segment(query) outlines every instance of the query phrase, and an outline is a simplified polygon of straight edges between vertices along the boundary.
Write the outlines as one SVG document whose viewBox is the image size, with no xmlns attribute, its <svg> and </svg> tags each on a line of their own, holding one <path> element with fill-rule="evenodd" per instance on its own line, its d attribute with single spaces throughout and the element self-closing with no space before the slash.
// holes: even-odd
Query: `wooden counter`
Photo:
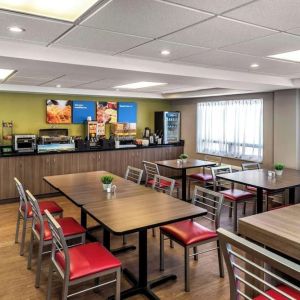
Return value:
<svg viewBox="0 0 300 300">
<path fill-rule="evenodd" d="M 110 172 L 123 177 L 128 165 L 140 168 L 143 168 L 142 163 L 143 160 L 154 161 L 172 159 L 176 159 L 183 151 L 183 146 L 162 146 L 158 147 L 125 149 L 120 150 L 81 152 L 35 155 L 31 155 L 4 157 L 0 157 L 0 202 L 7 199 L 15 198 L 18 196 L 13 178 L 16 177 L 35 195 L 42 195 L 57 192 L 47 184 L 42 178 L 45 176 L 57 175 L 92 171 L 103 170 Z M 160 172 L 165 176 L 173 176 L 177 175 L 176 171 L 172 171 L 164 168 Z"/>
</svg>

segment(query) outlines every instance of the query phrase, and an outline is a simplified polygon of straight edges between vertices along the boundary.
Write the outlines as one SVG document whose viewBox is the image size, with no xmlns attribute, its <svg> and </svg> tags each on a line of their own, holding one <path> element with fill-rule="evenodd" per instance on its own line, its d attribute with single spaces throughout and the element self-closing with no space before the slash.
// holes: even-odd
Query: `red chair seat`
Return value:
<svg viewBox="0 0 300 300">
<path fill-rule="evenodd" d="M 287 286 L 283 285 L 278 285 L 277 288 L 282 291 L 294 298 L 298 300 L 300 300 L 300 292 L 298 292 Z M 269 290 L 265 292 L 267 294 L 273 298 L 277 300 L 286 300 L 287 298 L 281 295 L 277 292 L 274 290 Z M 256 297 L 252 300 L 267 300 L 266 296 L 260 295 Z"/>
<path fill-rule="evenodd" d="M 205 181 L 204 182 L 213 180 L 213 178 L 211 174 L 197 173 L 189 175 L 190 178 L 201 181 Z"/>
<path fill-rule="evenodd" d="M 196 222 L 190 220 L 186 220 L 184 221 L 178 222 L 171 224 L 166 225 L 161 227 L 162 232 L 174 237 L 177 240 L 181 242 L 186 245 L 188 245 L 202 241 L 217 237 L 217 233 L 201 225 Z"/>
<path fill-rule="evenodd" d="M 248 192 L 243 190 L 237 189 L 227 189 L 229 190 L 220 191 L 225 197 L 228 200 L 235 201 L 239 201 L 246 200 L 252 198 L 253 198 L 253 193 Z"/>
<path fill-rule="evenodd" d="M 252 186 L 246 186 L 247 191 L 248 190 L 256 193 L 257 192 L 257 188 Z"/>
<path fill-rule="evenodd" d="M 170 182 L 164 180 L 160 180 L 160 186 L 162 187 L 166 187 L 170 186 Z M 152 186 L 152 185 L 154 181 L 154 179 L 149 179 L 148 182 L 148 184 Z M 175 187 L 179 186 L 179 184 L 176 180 L 175 185 Z"/>
<path fill-rule="evenodd" d="M 111 269 L 116 268 L 121 266 L 121 262 L 115 257 L 105 248 L 99 243 L 95 242 L 69 248 L 70 266 L 70 280 L 73 280 Z M 63 254 L 57 251 L 55 258 L 58 263 L 62 269 L 65 269 L 65 259 Z"/>
<path fill-rule="evenodd" d="M 61 227 L 64 235 L 66 237 L 79 234 L 82 234 L 86 232 L 86 229 L 81 226 L 74 218 L 70 217 L 66 217 L 66 218 L 55 219 Z M 47 221 L 44 221 L 44 241 L 48 241 L 52 239 L 52 235 Z M 40 224 L 36 224 L 35 227 L 36 231 L 40 234 Z"/>
<path fill-rule="evenodd" d="M 54 201 L 40 201 L 39 204 L 40 210 L 42 215 L 44 215 L 44 211 L 47 209 L 51 214 L 59 213 L 63 212 L 63 209 Z M 27 215 L 28 217 L 32 217 L 33 215 L 32 208 L 30 204 L 28 204 L 28 210 Z M 22 210 L 25 211 L 25 207 L 22 207 Z"/>
</svg>

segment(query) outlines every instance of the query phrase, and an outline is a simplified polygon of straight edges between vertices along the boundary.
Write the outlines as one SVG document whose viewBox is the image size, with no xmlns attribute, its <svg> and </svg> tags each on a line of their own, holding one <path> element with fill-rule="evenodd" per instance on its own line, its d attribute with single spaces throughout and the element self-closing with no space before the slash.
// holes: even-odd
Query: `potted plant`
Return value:
<svg viewBox="0 0 300 300">
<path fill-rule="evenodd" d="M 274 166 L 275 171 L 276 175 L 281 176 L 283 172 L 284 166 L 284 164 L 280 163 L 276 163 Z"/>
<path fill-rule="evenodd" d="M 107 175 L 101 177 L 101 181 L 103 185 L 103 190 L 106 191 L 107 191 L 108 188 L 111 188 L 113 179 L 113 176 Z"/>
<path fill-rule="evenodd" d="M 188 155 L 184 153 L 179 156 L 179 158 L 183 161 L 181 162 L 186 163 L 188 158 Z"/>
</svg>

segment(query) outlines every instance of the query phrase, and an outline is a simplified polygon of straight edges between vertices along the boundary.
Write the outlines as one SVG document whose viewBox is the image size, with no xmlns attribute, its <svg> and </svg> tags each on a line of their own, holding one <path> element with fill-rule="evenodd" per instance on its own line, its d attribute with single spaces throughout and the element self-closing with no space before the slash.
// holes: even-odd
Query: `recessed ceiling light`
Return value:
<svg viewBox="0 0 300 300">
<path fill-rule="evenodd" d="M 282 59 L 282 60 L 286 60 L 296 62 L 300 62 L 300 50 L 296 50 L 296 51 L 287 52 L 274 55 L 271 55 L 267 57 Z"/>
<path fill-rule="evenodd" d="M 167 83 L 151 82 L 142 81 L 140 82 L 133 83 L 117 86 L 113 87 L 115 88 L 118 89 L 136 89 L 150 87 L 164 85 L 168 84 Z"/>
<path fill-rule="evenodd" d="M 1 9 L 5 9 L 24 13 L 36 15 L 52 18 L 68 21 L 74 21 L 95 4 L 99 0 L 35 0 L 0 0 L 0 5 Z"/>
<path fill-rule="evenodd" d="M 11 26 L 13 27 L 8 27 L 8 29 L 12 32 L 18 33 L 26 31 L 25 30 L 25 29 L 15 26 Z"/>
<path fill-rule="evenodd" d="M 2 81 L 6 79 L 15 72 L 15 70 L 7 69 L 0 69 L 0 80 Z"/>
<path fill-rule="evenodd" d="M 167 56 L 170 55 L 170 51 L 168 50 L 162 50 L 161 53 L 161 55 Z"/>
<path fill-rule="evenodd" d="M 259 66 L 259 64 L 255 63 L 253 63 L 249 66 L 252 68 L 258 68 Z"/>
<path fill-rule="evenodd" d="M 56 85 L 57 88 L 61 88 L 61 85 L 59 84 Z"/>
</svg>

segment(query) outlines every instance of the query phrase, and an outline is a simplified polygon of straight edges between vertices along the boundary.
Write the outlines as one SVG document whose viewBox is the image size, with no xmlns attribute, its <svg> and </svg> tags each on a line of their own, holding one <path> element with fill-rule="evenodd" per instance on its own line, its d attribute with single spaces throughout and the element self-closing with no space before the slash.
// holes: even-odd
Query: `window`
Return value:
<svg viewBox="0 0 300 300">
<path fill-rule="evenodd" d="M 256 161 L 261 162 L 263 157 L 263 99 L 252 99 L 250 100 L 237 100 L 206 102 L 198 103 L 197 112 L 197 152 Z"/>
</svg>

